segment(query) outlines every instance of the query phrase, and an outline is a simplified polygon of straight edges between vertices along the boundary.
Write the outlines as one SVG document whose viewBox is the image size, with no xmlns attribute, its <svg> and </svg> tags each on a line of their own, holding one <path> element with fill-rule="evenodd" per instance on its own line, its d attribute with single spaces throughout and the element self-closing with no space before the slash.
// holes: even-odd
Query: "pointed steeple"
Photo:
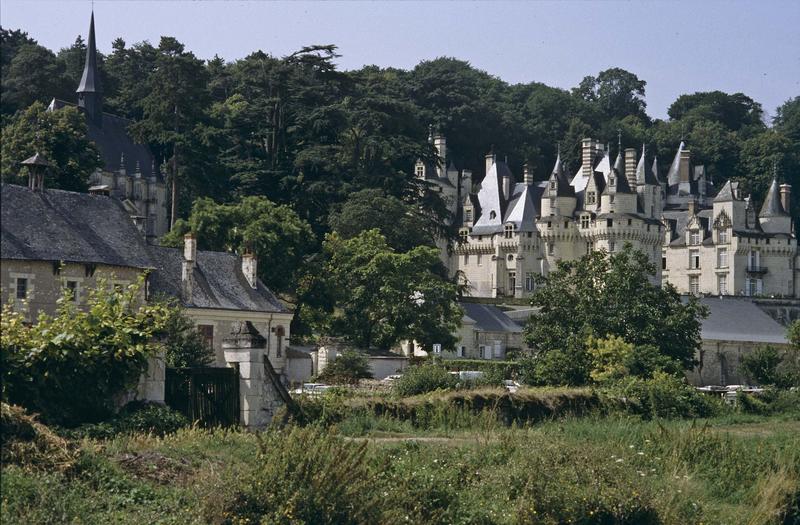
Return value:
<svg viewBox="0 0 800 525">
<path fill-rule="evenodd" d="M 103 90 L 98 68 L 97 63 L 96 41 L 95 36 L 94 16 L 92 11 L 91 17 L 86 56 L 84 69 L 80 83 L 76 91 L 78 94 L 78 106 L 84 109 L 91 120 L 99 124 L 101 123 L 102 115 L 102 98 Z"/>
<path fill-rule="evenodd" d="M 564 172 L 563 165 L 560 154 L 560 142 L 557 147 L 557 156 L 552 172 L 554 174 L 558 177 L 561 178 Z"/>
<path fill-rule="evenodd" d="M 773 178 L 771 185 L 759 214 L 760 218 L 783 216 L 788 215 L 781 204 L 779 186 L 776 178 Z"/>
<path fill-rule="evenodd" d="M 685 141 L 684 143 L 682 139 L 679 146 L 672 163 L 668 172 L 667 178 L 667 182 L 668 186 L 674 186 L 680 183 L 680 164 L 681 152 L 686 149 Z"/>
<path fill-rule="evenodd" d="M 654 180 L 659 184 L 660 184 L 660 180 L 658 176 L 658 167 L 657 156 L 654 156 L 654 158 L 651 170 Z"/>
<path fill-rule="evenodd" d="M 565 175 L 565 171 L 560 154 L 560 145 L 559 143 L 557 157 L 549 180 L 550 196 L 575 196 L 575 190 L 573 186 L 571 186 Z M 553 185 L 555 182 L 555 188 Z"/>
<path fill-rule="evenodd" d="M 659 185 L 659 184 L 654 174 L 655 170 L 647 170 L 645 163 L 646 159 L 646 146 L 643 142 L 642 153 L 636 168 L 636 179 L 637 185 Z"/>
</svg>

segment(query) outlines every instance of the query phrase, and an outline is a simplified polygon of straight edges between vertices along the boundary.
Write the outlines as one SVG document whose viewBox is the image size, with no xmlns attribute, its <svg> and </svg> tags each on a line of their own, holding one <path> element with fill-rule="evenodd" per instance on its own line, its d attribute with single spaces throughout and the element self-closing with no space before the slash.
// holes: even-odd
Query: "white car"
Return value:
<svg viewBox="0 0 800 525">
<path fill-rule="evenodd" d="M 393 382 L 401 378 L 403 374 L 395 374 L 387 376 L 383 380 L 382 378 L 382 382 L 389 383 Z"/>
<path fill-rule="evenodd" d="M 300 395 L 318 395 L 333 387 L 329 385 L 318 383 L 305 383 L 299 388 L 295 389 L 290 392 L 291 394 Z"/>
</svg>

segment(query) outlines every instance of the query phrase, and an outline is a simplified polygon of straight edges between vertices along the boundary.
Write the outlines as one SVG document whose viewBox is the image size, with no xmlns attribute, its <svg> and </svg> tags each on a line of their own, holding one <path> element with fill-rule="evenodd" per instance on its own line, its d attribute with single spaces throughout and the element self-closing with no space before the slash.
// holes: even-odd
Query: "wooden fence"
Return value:
<svg viewBox="0 0 800 525">
<path fill-rule="evenodd" d="M 165 401 L 168 406 L 181 412 L 192 422 L 199 422 L 205 427 L 222 426 L 230 426 L 239 424 L 240 405 L 238 369 L 233 368 L 202 367 L 204 368 L 170 368 L 166 369 L 165 394 Z"/>
</svg>

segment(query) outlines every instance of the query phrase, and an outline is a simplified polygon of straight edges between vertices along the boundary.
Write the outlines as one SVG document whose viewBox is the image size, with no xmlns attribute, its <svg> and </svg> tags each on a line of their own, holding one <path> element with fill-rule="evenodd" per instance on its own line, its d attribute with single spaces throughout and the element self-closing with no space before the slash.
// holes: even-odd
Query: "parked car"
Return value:
<svg viewBox="0 0 800 525">
<path fill-rule="evenodd" d="M 521 385 L 517 382 L 512 380 L 503 380 L 503 385 L 510 393 L 514 393 L 519 389 Z"/>
<path fill-rule="evenodd" d="M 387 376 L 383 380 L 382 378 L 382 382 L 387 383 L 391 383 L 401 378 L 403 374 L 395 374 Z"/>
<path fill-rule="evenodd" d="M 483 371 L 451 371 L 450 374 L 457 376 L 459 380 L 472 380 L 479 379 L 483 377 L 484 373 Z"/>
<path fill-rule="evenodd" d="M 329 389 L 333 386 L 320 383 L 303 383 L 301 387 L 293 390 L 289 393 L 296 395 L 318 395 L 323 393 Z"/>
</svg>

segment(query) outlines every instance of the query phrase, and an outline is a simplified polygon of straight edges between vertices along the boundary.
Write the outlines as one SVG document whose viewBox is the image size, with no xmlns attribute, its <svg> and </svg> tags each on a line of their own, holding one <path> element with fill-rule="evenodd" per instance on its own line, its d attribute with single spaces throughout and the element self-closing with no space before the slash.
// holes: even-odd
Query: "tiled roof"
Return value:
<svg viewBox="0 0 800 525">
<path fill-rule="evenodd" d="M 511 319 L 501 310 L 493 305 L 463 302 L 459 304 L 465 312 L 465 316 L 474 321 L 476 329 L 487 332 L 504 332 L 519 333 L 523 331 L 523 327 L 519 324 Z"/>
<path fill-rule="evenodd" d="M 707 340 L 737 341 L 767 344 L 787 344 L 786 328 L 775 321 L 750 299 L 726 297 L 722 298 L 712 297 L 705 297 L 700 299 L 701 303 L 709 307 L 709 316 L 702 321 L 701 334 L 702 339 Z"/>
</svg>

